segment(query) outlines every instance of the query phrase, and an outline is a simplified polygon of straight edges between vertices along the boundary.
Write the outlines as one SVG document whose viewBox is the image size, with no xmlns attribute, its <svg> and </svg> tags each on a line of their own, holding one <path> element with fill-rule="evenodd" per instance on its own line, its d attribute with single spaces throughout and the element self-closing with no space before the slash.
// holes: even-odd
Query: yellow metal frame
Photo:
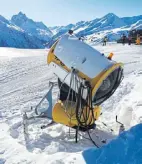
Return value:
<svg viewBox="0 0 142 164">
<path fill-rule="evenodd" d="M 78 122 L 76 116 L 75 109 L 76 111 L 75 107 L 72 102 L 60 102 L 62 101 L 58 102 L 57 102 L 53 108 L 52 113 L 53 122 L 54 121 L 70 127 L 78 126 Z M 97 121 L 99 117 L 101 112 L 101 107 L 99 106 L 95 106 L 93 110 L 94 112 L 95 121 L 96 119 Z M 88 119 L 87 123 L 88 125 L 90 121 L 92 123 L 90 124 L 95 124 L 94 123 L 92 114 L 91 111 Z M 85 108 L 84 109 L 84 115 L 85 117 L 86 110 L 90 110 Z M 84 119 L 82 116 L 81 120 L 84 121 Z M 67 105 L 65 104 L 67 103 Z M 67 107 L 67 110 L 66 108 Z"/>
</svg>

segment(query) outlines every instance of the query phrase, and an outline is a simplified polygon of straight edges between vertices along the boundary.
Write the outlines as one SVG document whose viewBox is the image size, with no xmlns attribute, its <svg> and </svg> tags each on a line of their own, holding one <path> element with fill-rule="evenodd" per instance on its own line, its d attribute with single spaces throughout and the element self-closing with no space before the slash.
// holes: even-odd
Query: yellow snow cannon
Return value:
<svg viewBox="0 0 142 164">
<path fill-rule="evenodd" d="M 58 77 L 59 95 L 58 101 L 55 104 L 47 117 L 51 118 L 54 122 L 63 124 L 63 125 L 84 131 L 95 128 L 95 121 L 99 118 L 101 111 L 100 105 L 110 97 L 118 87 L 122 81 L 123 75 L 123 63 L 118 63 L 112 60 L 113 53 L 110 54 L 109 59 L 98 51 L 87 44 L 81 41 L 73 35 L 66 34 L 60 38 L 51 48 L 48 54 L 47 58 L 47 62 L 54 74 Z"/>
</svg>

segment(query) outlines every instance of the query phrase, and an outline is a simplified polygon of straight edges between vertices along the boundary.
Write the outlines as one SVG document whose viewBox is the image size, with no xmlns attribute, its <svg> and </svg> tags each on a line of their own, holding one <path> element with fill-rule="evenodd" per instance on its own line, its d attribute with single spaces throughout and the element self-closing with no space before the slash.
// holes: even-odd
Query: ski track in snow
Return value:
<svg viewBox="0 0 142 164">
<path fill-rule="evenodd" d="M 81 137 L 77 145 L 74 141 L 74 130 L 71 130 L 71 136 L 69 136 L 69 128 L 59 124 L 53 126 L 43 130 L 40 129 L 41 125 L 47 124 L 50 120 L 37 120 L 30 121 L 31 123 L 28 127 L 29 135 L 23 135 L 22 114 L 23 111 L 30 111 L 30 107 L 35 106 L 46 93 L 48 90 L 48 81 L 56 81 L 56 78 L 46 64 L 47 50 L 23 50 L 7 48 L 0 48 L 0 122 L 0 164 L 40 164 L 49 163 L 53 164 L 80 163 L 86 163 L 81 157 L 81 152 L 86 149 L 93 146 L 91 142 Z M 115 44 L 109 44 L 105 47 L 99 45 L 94 47 L 106 55 L 114 51 L 114 60 L 124 63 L 124 80 L 112 97 L 105 102 L 102 106 L 103 114 L 97 123 L 98 129 L 90 133 L 95 140 L 97 135 L 100 139 L 107 139 L 108 142 L 118 134 L 118 126 L 115 122 L 115 116 L 118 115 L 119 120 L 125 124 L 127 129 L 138 123 L 142 122 L 142 85 L 141 87 L 142 79 L 142 47 L 133 45 L 132 46 Z M 53 89 L 54 100 L 56 100 L 58 88 Z M 102 123 L 102 121 L 108 125 L 106 128 Z M 113 133 L 110 131 L 111 127 L 114 131 Z"/>
</svg>

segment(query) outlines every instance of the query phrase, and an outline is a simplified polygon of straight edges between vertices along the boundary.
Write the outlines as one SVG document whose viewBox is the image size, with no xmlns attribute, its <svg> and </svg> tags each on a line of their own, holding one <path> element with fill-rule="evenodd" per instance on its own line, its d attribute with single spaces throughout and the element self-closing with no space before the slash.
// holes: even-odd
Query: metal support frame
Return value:
<svg viewBox="0 0 142 164">
<path fill-rule="evenodd" d="M 52 119 L 50 116 L 49 118 L 47 114 L 49 113 L 46 111 L 50 110 L 52 110 L 52 91 L 53 87 L 57 85 L 57 83 L 55 82 L 49 82 L 49 87 L 50 87 L 47 93 L 46 94 L 36 106 L 34 109 L 32 108 L 34 107 L 31 107 L 31 111 L 34 110 L 34 111 L 36 115 L 34 116 L 28 117 L 26 112 L 24 112 L 23 117 L 23 126 L 25 135 L 27 132 L 28 134 L 27 129 L 28 122 L 29 120 L 42 119 L 47 119 L 47 118 L 52 120 Z M 47 99 L 48 103 L 49 101 L 49 106 L 47 110 L 44 112 L 43 111 L 40 115 L 38 112 L 38 107 L 40 107 L 40 106 L 45 99 Z M 41 129 L 43 129 L 47 127 L 54 125 L 52 124 L 57 124 L 53 121 L 51 121 L 49 124 L 41 126 Z"/>
</svg>

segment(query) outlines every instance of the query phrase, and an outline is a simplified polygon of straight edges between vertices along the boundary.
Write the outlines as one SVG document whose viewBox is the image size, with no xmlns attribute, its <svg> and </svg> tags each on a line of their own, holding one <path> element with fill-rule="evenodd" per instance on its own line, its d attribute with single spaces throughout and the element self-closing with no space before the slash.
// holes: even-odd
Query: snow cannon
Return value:
<svg viewBox="0 0 142 164">
<path fill-rule="evenodd" d="M 87 131 L 95 128 L 95 121 L 99 118 L 101 111 L 100 105 L 105 101 L 113 94 L 120 84 L 122 80 L 123 76 L 123 67 L 122 63 L 118 63 L 112 60 L 112 55 L 109 59 L 103 54 L 98 51 L 87 44 L 81 41 L 74 35 L 66 34 L 60 38 L 51 48 L 48 54 L 47 58 L 47 62 L 54 74 L 58 77 L 59 95 L 58 99 L 54 106 L 48 110 L 47 117 L 51 119 L 55 122 L 83 131 Z"/>
</svg>

